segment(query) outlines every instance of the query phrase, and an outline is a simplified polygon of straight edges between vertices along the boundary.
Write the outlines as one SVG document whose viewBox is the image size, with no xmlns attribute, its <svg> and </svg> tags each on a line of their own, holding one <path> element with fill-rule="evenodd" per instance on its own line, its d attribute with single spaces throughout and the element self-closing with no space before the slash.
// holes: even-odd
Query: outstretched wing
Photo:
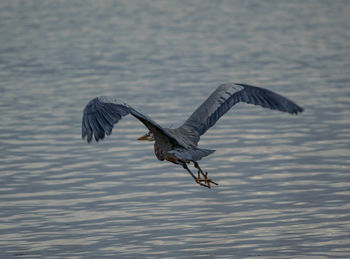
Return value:
<svg viewBox="0 0 350 259">
<path fill-rule="evenodd" d="M 178 130 L 191 132 L 197 134 L 197 143 L 199 140 L 199 136 L 203 135 L 206 131 L 216 123 L 220 117 L 224 115 L 232 106 L 239 102 L 245 102 L 250 104 L 259 105 L 263 107 L 290 113 L 292 114 L 296 114 L 303 111 L 301 107 L 284 97 L 269 90 L 245 84 L 240 84 L 230 83 L 220 85 L 208 98 L 186 121 Z"/>
<path fill-rule="evenodd" d="M 124 116 L 130 114 L 134 116 L 142 122 L 148 129 L 154 133 L 156 140 L 161 138 L 174 143 L 177 143 L 173 136 L 165 129 L 160 126 L 154 121 L 147 116 L 137 111 L 133 108 L 127 104 L 122 102 L 116 98 L 112 97 L 101 96 L 91 100 L 86 106 L 83 112 L 82 127 L 82 136 L 83 140 L 87 135 L 87 140 L 90 144 L 93 136 L 97 142 L 101 139 L 104 139 L 105 135 L 111 135 L 113 126 Z"/>
</svg>

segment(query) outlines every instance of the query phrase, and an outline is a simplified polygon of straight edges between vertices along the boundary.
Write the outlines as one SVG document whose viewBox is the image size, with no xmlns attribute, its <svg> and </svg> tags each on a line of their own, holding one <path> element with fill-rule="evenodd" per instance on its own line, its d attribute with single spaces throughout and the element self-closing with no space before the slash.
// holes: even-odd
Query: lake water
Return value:
<svg viewBox="0 0 350 259">
<path fill-rule="evenodd" d="M 350 258 L 350 249 L 350 1 L 72 1 L 25 1 L 3 0 L 0 4 L 0 258 L 302 258 Z M 306 109 L 299 117 L 240 103 L 231 110 L 201 139 L 200 147 L 218 150 L 199 163 L 219 185 L 209 190 L 194 183 L 190 175 L 179 166 L 156 160 L 152 144 L 135 140 L 147 131 L 140 122 L 130 116 L 123 119 L 113 130 L 113 134 L 102 142 L 89 144 L 81 140 L 81 120 L 83 107 L 91 99 L 100 95 L 115 95 L 167 127 L 175 127 L 181 124 L 218 85 L 227 82 L 239 82 L 261 86 L 285 95 Z"/>
</svg>

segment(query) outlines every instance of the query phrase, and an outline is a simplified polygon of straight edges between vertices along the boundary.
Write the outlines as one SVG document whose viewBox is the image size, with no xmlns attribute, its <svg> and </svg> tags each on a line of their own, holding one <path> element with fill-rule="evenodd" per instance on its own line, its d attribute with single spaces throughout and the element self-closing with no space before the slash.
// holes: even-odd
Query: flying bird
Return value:
<svg viewBox="0 0 350 259">
<path fill-rule="evenodd" d="M 145 140 L 154 142 L 154 151 L 157 158 L 161 161 L 166 160 L 175 164 L 181 165 L 193 178 L 197 184 L 210 188 L 212 184 L 219 185 L 208 177 L 208 173 L 203 171 L 197 162 L 202 158 L 211 154 L 216 150 L 203 149 L 198 147 L 198 143 L 202 135 L 211 127 L 236 103 L 243 102 L 260 106 L 293 114 L 297 114 L 302 112 L 303 108 L 284 97 L 278 94 L 266 89 L 250 85 L 237 83 L 227 83 L 219 86 L 192 114 L 180 127 L 172 129 L 162 127 L 148 116 L 138 111 L 126 103 L 122 102 L 116 97 L 102 96 L 95 98 L 88 102 L 83 112 L 82 125 L 82 138 L 87 137 L 87 142 L 90 143 L 94 137 L 96 141 L 104 139 L 105 135 L 111 135 L 113 126 L 124 116 L 131 114 L 139 120 L 148 128 L 148 132 L 137 140 Z M 188 166 L 192 162 L 197 171 L 196 175 L 190 170 Z"/>
</svg>

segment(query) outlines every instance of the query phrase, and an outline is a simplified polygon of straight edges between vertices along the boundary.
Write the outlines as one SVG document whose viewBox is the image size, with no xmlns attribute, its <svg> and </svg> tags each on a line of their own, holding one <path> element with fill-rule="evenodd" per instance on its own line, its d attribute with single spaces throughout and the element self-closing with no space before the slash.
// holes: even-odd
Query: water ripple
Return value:
<svg viewBox="0 0 350 259">
<path fill-rule="evenodd" d="M 347 24 L 350 5 L 345 1 L 328 3 L 316 2 L 219 2 L 208 1 L 181 3 L 173 1 L 152 1 L 84 2 L 13 1 L 0 1 L 0 94 L 1 123 L 0 128 L 0 258 L 9 258 L 251 258 L 347 258 L 350 253 L 350 187 L 349 72 L 349 37 Z M 176 127 L 221 83 L 233 81 L 256 84 L 284 94 L 304 107 L 306 111 L 300 116 L 292 116 L 240 103 L 230 111 L 201 139 L 200 147 L 216 149 L 215 153 L 201 161 L 201 165 L 220 186 L 208 190 L 196 185 L 188 174 L 179 166 L 159 161 L 155 158 L 152 144 L 135 141 L 147 131 L 137 120 L 128 115 L 113 130 L 113 134 L 100 143 L 86 144 L 80 137 L 82 109 L 91 98 L 101 95 L 116 95 L 165 126 Z"/>
</svg>

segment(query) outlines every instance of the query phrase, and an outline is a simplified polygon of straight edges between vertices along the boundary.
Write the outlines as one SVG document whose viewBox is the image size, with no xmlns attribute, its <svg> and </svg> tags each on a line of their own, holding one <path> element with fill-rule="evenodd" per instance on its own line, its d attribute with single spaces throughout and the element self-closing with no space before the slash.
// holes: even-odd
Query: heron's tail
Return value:
<svg viewBox="0 0 350 259">
<path fill-rule="evenodd" d="M 172 150 L 171 150 L 167 153 L 169 153 L 173 155 L 180 159 L 193 161 L 197 161 L 201 159 L 202 157 L 206 157 L 216 151 L 214 150 L 205 149 L 195 148 L 189 149 L 181 148 L 177 148 Z"/>
</svg>

